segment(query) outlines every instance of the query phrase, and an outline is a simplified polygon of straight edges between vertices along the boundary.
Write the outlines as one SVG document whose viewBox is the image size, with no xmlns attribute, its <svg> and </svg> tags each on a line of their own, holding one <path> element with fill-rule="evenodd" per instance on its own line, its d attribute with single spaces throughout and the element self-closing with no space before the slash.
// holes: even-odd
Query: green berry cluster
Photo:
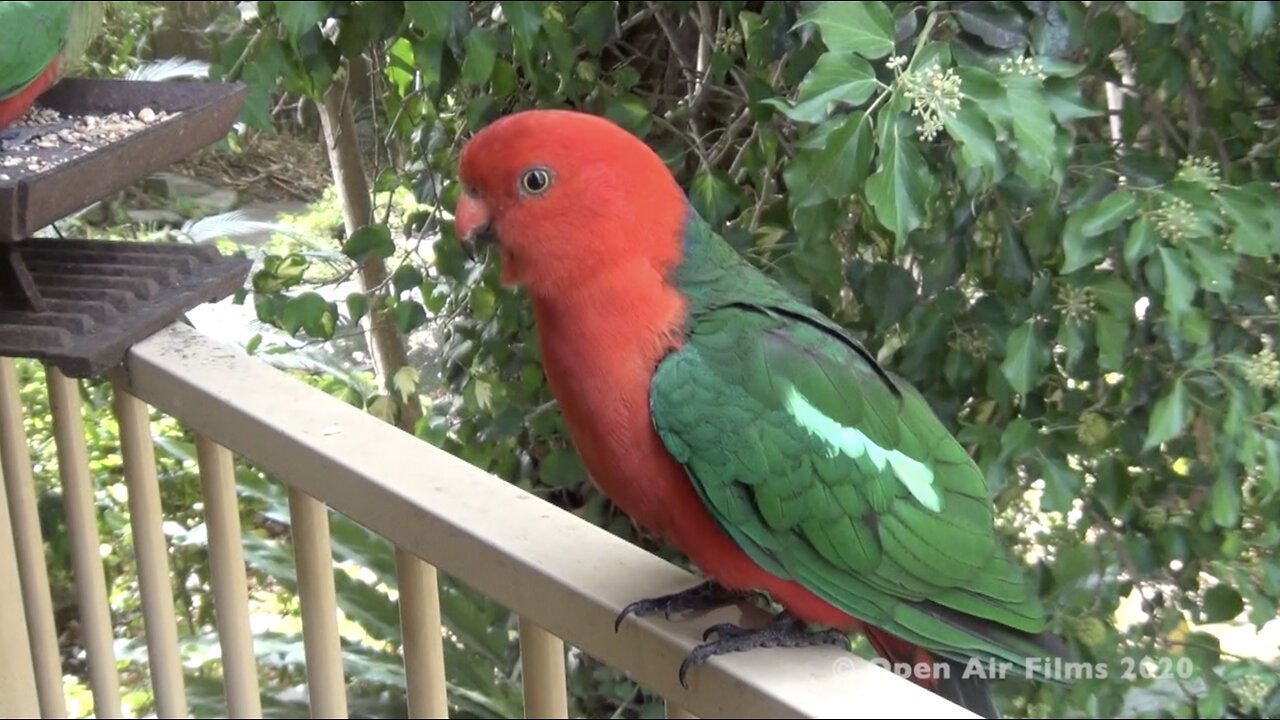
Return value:
<svg viewBox="0 0 1280 720">
<path fill-rule="evenodd" d="M 1091 411 L 1085 413 L 1081 416 L 1080 423 L 1077 429 L 1077 437 L 1085 446 L 1092 446 L 1103 442 L 1108 436 L 1110 429 L 1109 424 L 1105 418 L 1097 413 Z"/>
<path fill-rule="evenodd" d="M 1083 324 L 1093 317 L 1096 311 L 1096 303 L 1089 287 L 1077 287 L 1069 285 L 1064 285 L 1059 288 L 1058 295 L 1058 303 L 1055 307 L 1062 313 L 1065 321 L 1069 325 L 1079 325 Z"/>
<path fill-rule="evenodd" d="M 1273 349 L 1267 348 L 1251 356 L 1244 364 L 1242 374 L 1246 381 L 1255 387 L 1260 389 L 1275 388 L 1280 387 L 1280 361 Z"/>
</svg>

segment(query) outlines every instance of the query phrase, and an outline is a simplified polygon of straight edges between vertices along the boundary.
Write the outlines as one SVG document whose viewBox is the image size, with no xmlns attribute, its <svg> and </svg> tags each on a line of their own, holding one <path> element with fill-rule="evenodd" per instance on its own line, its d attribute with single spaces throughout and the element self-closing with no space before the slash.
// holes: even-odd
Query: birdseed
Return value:
<svg viewBox="0 0 1280 720">
<path fill-rule="evenodd" d="M 6 144 L 4 150 L 0 152 L 0 182 L 16 180 L 45 171 L 81 157 L 110 144 L 121 141 L 151 126 L 170 120 L 180 114 L 146 107 L 136 111 L 65 116 L 54 109 L 37 105 L 12 123 L 7 129 L 55 124 L 70 121 L 71 125 L 29 139 L 18 145 Z"/>
</svg>

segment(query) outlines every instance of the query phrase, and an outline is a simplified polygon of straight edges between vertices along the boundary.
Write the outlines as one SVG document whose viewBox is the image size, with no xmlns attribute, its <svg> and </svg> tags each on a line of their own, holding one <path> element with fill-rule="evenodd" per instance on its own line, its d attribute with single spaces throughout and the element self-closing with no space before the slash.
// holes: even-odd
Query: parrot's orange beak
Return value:
<svg viewBox="0 0 1280 720">
<path fill-rule="evenodd" d="M 481 201 L 464 192 L 460 197 L 455 210 L 455 232 L 461 243 L 464 251 L 473 262 L 475 258 L 473 245 L 493 240 L 490 228 L 490 215 L 488 207 Z"/>
</svg>

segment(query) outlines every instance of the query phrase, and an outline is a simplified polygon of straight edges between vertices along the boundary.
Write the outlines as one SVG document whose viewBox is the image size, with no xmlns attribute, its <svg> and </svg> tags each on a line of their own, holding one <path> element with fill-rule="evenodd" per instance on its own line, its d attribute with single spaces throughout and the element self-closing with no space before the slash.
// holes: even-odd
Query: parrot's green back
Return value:
<svg viewBox="0 0 1280 720">
<path fill-rule="evenodd" d="M 0 45 L 0 100 L 13 96 L 26 87 L 47 68 L 59 53 L 63 54 L 62 63 L 69 65 L 79 60 L 88 46 L 100 25 L 103 13 L 102 2 L 41 2 L 8 1 L 0 3 L 0 26 L 6 39 Z"/>
<path fill-rule="evenodd" d="M 1046 656 L 1038 635 L 1046 626 L 1044 609 L 995 534 L 990 496 L 983 474 L 915 389 L 879 366 L 874 357 L 838 326 L 756 270 L 691 212 L 683 260 L 674 282 L 689 304 L 684 347 L 667 356 L 654 374 L 650 398 L 654 426 L 671 455 L 685 467 L 696 490 L 720 525 L 758 565 L 783 578 L 793 580 L 843 612 L 951 660 L 993 659 L 1023 673 L 1027 656 Z"/>
</svg>

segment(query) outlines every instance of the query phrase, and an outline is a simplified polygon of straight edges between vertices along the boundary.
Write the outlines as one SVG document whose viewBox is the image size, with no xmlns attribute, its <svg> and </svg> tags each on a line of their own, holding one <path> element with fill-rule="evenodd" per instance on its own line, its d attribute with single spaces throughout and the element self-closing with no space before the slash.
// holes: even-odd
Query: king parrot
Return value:
<svg viewBox="0 0 1280 720">
<path fill-rule="evenodd" d="M 684 592 L 636 601 L 618 617 L 707 609 L 731 604 L 746 595 L 764 594 L 784 610 L 764 629 L 716 625 L 682 663 L 679 674 L 715 655 L 764 647 L 797 647 L 846 642 L 859 630 L 887 660 L 956 670 L 912 679 L 983 717 L 997 716 L 984 676 L 963 671 L 969 660 L 1000 664 L 1015 676 L 1041 678 L 1052 663 L 1028 659 L 1061 656 L 1065 649 L 1050 632 L 1043 605 L 995 534 L 993 507 L 984 475 L 914 387 L 885 368 L 847 331 L 747 263 L 699 216 L 661 158 L 640 139 L 605 118 L 569 110 L 529 110 L 505 116 L 474 134 L 461 152 L 455 230 L 470 255 L 472 245 L 497 246 L 503 284 L 522 287 L 530 298 L 546 376 L 580 458 L 603 493 L 636 522 L 686 555 L 709 580 Z"/>
<path fill-rule="evenodd" d="M 0 46 L 0 150 L 5 141 L 21 141 L 48 129 L 42 128 L 4 131 L 7 126 L 26 112 L 43 93 L 58 82 L 82 55 L 96 33 L 103 15 L 102 2 L 45 2 L 8 1 L 0 3 L 0 24 L 6 39 Z"/>
</svg>

